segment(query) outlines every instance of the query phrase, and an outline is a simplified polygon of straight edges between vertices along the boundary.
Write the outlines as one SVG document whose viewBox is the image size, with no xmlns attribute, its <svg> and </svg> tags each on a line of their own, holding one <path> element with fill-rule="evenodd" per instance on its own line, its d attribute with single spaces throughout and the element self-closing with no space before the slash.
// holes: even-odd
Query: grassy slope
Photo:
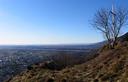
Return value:
<svg viewBox="0 0 128 82">
<path fill-rule="evenodd" d="M 111 50 L 107 50 L 103 49 L 99 54 L 98 57 L 95 58 L 83 64 L 74 66 L 75 67 L 70 68 L 66 68 L 60 71 L 52 71 L 47 69 L 43 69 L 39 67 L 38 66 L 31 70 L 28 70 L 24 72 L 19 75 L 16 76 L 11 80 L 8 82 L 128 82 L 128 48 L 128 43 L 126 42 L 124 42 L 124 43 L 120 45 L 119 43 L 116 49 Z"/>
</svg>

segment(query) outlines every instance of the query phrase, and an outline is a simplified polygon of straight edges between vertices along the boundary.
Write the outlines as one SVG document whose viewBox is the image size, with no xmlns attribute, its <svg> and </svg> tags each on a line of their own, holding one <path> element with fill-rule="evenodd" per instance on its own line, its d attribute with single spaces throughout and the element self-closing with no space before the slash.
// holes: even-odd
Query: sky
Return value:
<svg viewBox="0 0 128 82">
<path fill-rule="evenodd" d="M 115 2 L 117 7 L 118 6 L 122 6 L 127 8 L 128 6 L 128 0 L 0 0 L 0 44 L 4 45 L 9 44 L 23 45 L 28 44 L 86 44 L 99 42 L 104 40 L 104 39 L 100 32 L 95 30 L 90 24 L 93 17 L 97 10 L 101 8 L 111 8 L 112 3 Z M 126 29 L 121 32 L 123 33 L 127 31 L 127 29 Z"/>
</svg>

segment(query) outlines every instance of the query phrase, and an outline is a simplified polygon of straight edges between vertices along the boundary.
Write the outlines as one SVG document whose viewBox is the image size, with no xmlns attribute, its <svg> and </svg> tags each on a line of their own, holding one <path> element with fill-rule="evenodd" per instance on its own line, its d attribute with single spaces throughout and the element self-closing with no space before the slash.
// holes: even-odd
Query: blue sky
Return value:
<svg viewBox="0 0 128 82">
<path fill-rule="evenodd" d="M 96 31 L 90 24 L 91 20 L 98 9 L 103 8 L 110 8 L 112 4 L 113 0 L 0 0 L 0 44 L 21 44 L 19 45 L 26 44 L 83 44 L 99 42 L 104 40 L 100 32 Z M 115 0 L 117 6 L 119 6 L 128 7 L 127 2 L 128 4 L 128 0 Z M 126 29 L 122 31 L 126 33 Z"/>
</svg>

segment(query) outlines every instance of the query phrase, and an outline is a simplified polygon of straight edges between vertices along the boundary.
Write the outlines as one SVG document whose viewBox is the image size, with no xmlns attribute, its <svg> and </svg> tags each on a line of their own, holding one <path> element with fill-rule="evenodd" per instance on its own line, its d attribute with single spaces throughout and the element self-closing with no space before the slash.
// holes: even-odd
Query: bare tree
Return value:
<svg viewBox="0 0 128 82">
<path fill-rule="evenodd" d="M 126 26 L 128 18 L 128 12 L 127 10 L 122 8 L 114 9 L 114 7 L 112 7 L 112 10 L 110 9 L 111 10 L 107 9 L 102 9 L 98 11 L 97 12 L 95 15 L 92 23 L 93 27 L 97 28 L 96 29 L 101 31 L 107 40 L 110 48 L 114 48 L 115 44 L 116 46 L 118 36 L 119 36 L 121 29 L 122 28 L 125 26 Z"/>
</svg>

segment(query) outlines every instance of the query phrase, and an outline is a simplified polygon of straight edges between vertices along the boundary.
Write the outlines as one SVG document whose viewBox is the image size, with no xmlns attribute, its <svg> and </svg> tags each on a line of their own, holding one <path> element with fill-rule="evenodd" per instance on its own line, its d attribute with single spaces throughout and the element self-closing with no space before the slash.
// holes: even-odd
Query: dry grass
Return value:
<svg viewBox="0 0 128 82">
<path fill-rule="evenodd" d="M 10 82 L 128 82 L 128 43 L 126 42 L 122 44 L 119 43 L 116 47 L 115 49 L 110 50 L 105 48 L 105 50 L 101 50 L 98 57 L 95 58 L 85 63 L 80 65 L 76 65 L 70 68 L 66 68 L 62 70 L 58 71 L 52 70 L 53 71 L 46 69 L 38 68 L 26 71 L 25 72 L 21 74 L 16 76 L 9 81 Z"/>
</svg>

